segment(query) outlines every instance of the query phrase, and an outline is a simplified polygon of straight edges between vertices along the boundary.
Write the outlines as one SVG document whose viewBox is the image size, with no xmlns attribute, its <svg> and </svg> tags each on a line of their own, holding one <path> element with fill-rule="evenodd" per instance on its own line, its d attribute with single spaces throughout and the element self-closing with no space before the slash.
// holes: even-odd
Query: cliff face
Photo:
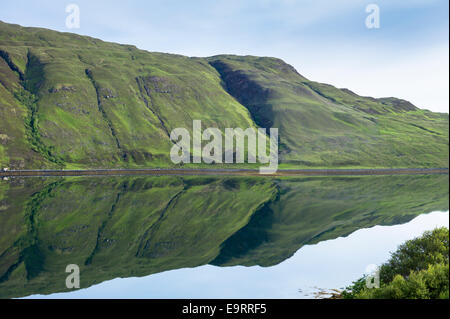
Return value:
<svg viewBox="0 0 450 319">
<path fill-rule="evenodd" d="M 299 167 L 448 167 L 448 114 L 439 114 L 418 109 L 409 102 L 393 98 L 377 99 L 359 96 L 350 91 L 311 81 L 303 77 L 291 66 L 278 59 L 247 56 L 219 56 L 208 58 L 190 58 L 184 56 L 143 51 L 132 46 L 116 44 L 78 35 L 35 28 L 26 28 L 0 22 L 0 166 L 19 169 L 54 168 L 165 167 L 172 165 L 168 155 L 172 144 L 169 138 L 171 130 L 178 127 L 192 129 L 192 120 L 201 120 L 204 127 L 232 128 L 265 127 L 279 127 L 281 164 Z"/>
</svg>

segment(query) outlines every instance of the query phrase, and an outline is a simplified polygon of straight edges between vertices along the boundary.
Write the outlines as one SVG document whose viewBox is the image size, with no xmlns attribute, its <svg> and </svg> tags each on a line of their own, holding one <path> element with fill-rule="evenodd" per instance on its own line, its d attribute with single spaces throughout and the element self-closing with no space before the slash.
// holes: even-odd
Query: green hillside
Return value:
<svg viewBox="0 0 450 319">
<path fill-rule="evenodd" d="M 409 102 L 393 98 L 379 99 L 358 96 L 350 91 L 311 81 L 305 78 L 289 65 L 278 59 L 246 56 L 219 56 L 208 58 L 193 58 L 177 55 L 142 51 L 133 46 L 110 43 L 88 37 L 36 28 L 27 28 L 0 22 L 0 166 L 19 169 L 58 168 L 164 167 L 173 166 L 168 155 L 172 144 L 168 136 L 173 128 L 182 127 L 191 130 L 193 120 L 201 120 L 204 127 L 232 128 L 263 127 L 279 127 L 281 167 L 448 167 L 448 114 L 440 114 L 418 109 Z"/>
<path fill-rule="evenodd" d="M 251 57 L 219 56 L 208 59 L 220 73 L 228 92 L 249 109 L 255 122 L 263 127 L 274 126 L 280 129 L 281 161 L 295 166 L 328 167 L 359 166 L 366 167 L 416 167 L 429 166 L 448 167 L 448 114 L 440 114 L 418 109 L 409 102 L 393 98 L 377 99 L 359 96 L 346 89 L 338 89 L 330 85 L 310 81 L 299 74 L 296 70 L 279 59 Z"/>
</svg>

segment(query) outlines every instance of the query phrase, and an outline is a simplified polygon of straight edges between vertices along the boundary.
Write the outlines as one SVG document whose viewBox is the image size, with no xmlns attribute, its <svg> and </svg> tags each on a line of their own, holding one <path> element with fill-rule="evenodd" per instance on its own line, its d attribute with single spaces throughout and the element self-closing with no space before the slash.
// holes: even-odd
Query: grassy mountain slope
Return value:
<svg viewBox="0 0 450 319">
<path fill-rule="evenodd" d="M 206 127 L 251 127 L 253 123 L 247 110 L 224 91 L 216 71 L 206 62 L 175 55 L 145 52 L 130 46 L 107 43 L 95 39 L 41 29 L 25 28 L 1 23 L 0 28 L 0 51 L 3 57 L 2 61 L 7 77 L 2 73 L 0 82 L 7 82 L 2 87 L 1 99 L 7 102 L 1 106 L 2 118 L 0 130 L 5 136 L 1 164 L 14 167 L 29 168 L 39 166 L 16 157 L 8 160 L 7 156 L 16 149 L 8 140 L 19 140 L 24 144 L 28 143 L 36 152 L 35 156 L 40 167 L 55 166 L 105 167 L 166 166 L 170 164 L 169 155 L 171 144 L 168 135 L 174 127 L 192 128 L 192 119 L 200 119 Z M 10 109 L 17 104 L 21 109 L 21 114 L 12 119 Z M 12 136 L 8 125 L 25 128 Z"/>
<path fill-rule="evenodd" d="M 406 101 L 393 98 L 379 99 L 361 97 L 349 91 L 310 81 L 281 60 L 270 58 L 223 56 L 196 58 L 138 50 L 134 46 L 109 43 L 88 37 L 36 28 L 27 28 L 0 22 L 0 163 L 1 167 L 28 168 L 168 167 L 173 165 L 168 156 L 172 144 L 168 136 L 173 128 L 182 127 L 191 130 L 193 119 L 201 120 L 204 127 L 243 128 L 259 126 L 279 128 L 281 162 L 287 167 L 448 167 L 448 114 L 439 114 L 418 109 Z"/>
<path fill-rule="evenodd" d="M 281 162 L 299 166 L 324 167 L 357 166 L 368 167 L 433 166 L 448 167 L 448 114 L 440 114 L 418 109 L 409 102 L 393 98 L 376 99 L 368 97 L 361 97 L 346 89 L 338 89 L 333 86 L 310 81 L 299 74 L 296 70 L 279 59 L 244 56 L 217 56 L 208 59 L 221 75 L 228 92 L 249 109 L 255 122 L 264 127 L 278 127 L 280 132 L 281 154 Z"/>
</svg>

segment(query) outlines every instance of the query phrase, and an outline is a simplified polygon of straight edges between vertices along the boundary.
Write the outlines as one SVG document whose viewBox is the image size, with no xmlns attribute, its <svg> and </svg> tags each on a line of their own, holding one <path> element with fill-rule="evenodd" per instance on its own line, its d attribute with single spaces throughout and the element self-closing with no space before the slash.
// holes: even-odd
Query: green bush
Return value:
<svg viewBox="0 0 450 319">
<path fill-rule="evenodd" d="M 354 299 L 436 299 L 449 298 L 449 230 L 445 227 L 426 232 L 419 238 L 410 240 L 399 246 L 396 252 L 392 253 L 390 260 L 380 267 L 380 288 L 376 289 L 368 289 L 365 285 L 365 281 L 366 277 L 362 277 L 344 290 L 341 295 L 343 298 Z"/>
<path fill-rule="evenodd" d="M 429 265 L 428 269 L 419 271 L 412 271 L 406 278 L 400 275 L 396 275 L 390 283 L 378 289 L 369 289 L 365 288 L 360 291 L 355 297 L 359 299 L 436 299 L 449 298 L 449 264 L 435 264 L 433 265 Z"/>
<path fill-rule="evenodd" d="M 396 252 L 393 253 L 389 261 L 380 267 L 380 280 L 387 283 L 392 281 L 397 274 L 407 278 L 411 271 L 418 271 L 427 269 L 429 264 L 437 264 L 441 263 L 448 264 L 449 260 L 449 230 L 446 228 L 439 228 L 432 231 L 425 232 L 422 237 L 410 240 L 399 246 Z"/>
</svg>

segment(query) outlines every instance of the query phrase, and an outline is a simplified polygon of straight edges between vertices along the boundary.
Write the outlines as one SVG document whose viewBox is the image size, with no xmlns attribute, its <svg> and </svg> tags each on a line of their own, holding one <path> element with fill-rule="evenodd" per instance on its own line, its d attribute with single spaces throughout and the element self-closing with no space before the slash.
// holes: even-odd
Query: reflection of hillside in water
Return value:
<svg viewBox="0 0 450 319">
<path fill-rule="evenodd" d="M 448 210 L 448 175 L 428 175 L 424 176 L 393 176 L 286 178 L 275 179 L 255 177 L 214 178 L 200 177 L 134 177 L 23 179 L 15 179 L 0 184 L 0 297 L 14 297 L 32 294 L 65 291 L 66 264 L 80 265 L 82 288 L 116 277 L 142 276 L 178 268 L 193 267 L 210 263 L 218 265 L 257 265 L 267 266 L 280 263 L 304 245 L 347 235 L 355 230 L 379 224 L 388 225 L 403 223 L 422 213 L 438 210 Z"/>
</svg>

